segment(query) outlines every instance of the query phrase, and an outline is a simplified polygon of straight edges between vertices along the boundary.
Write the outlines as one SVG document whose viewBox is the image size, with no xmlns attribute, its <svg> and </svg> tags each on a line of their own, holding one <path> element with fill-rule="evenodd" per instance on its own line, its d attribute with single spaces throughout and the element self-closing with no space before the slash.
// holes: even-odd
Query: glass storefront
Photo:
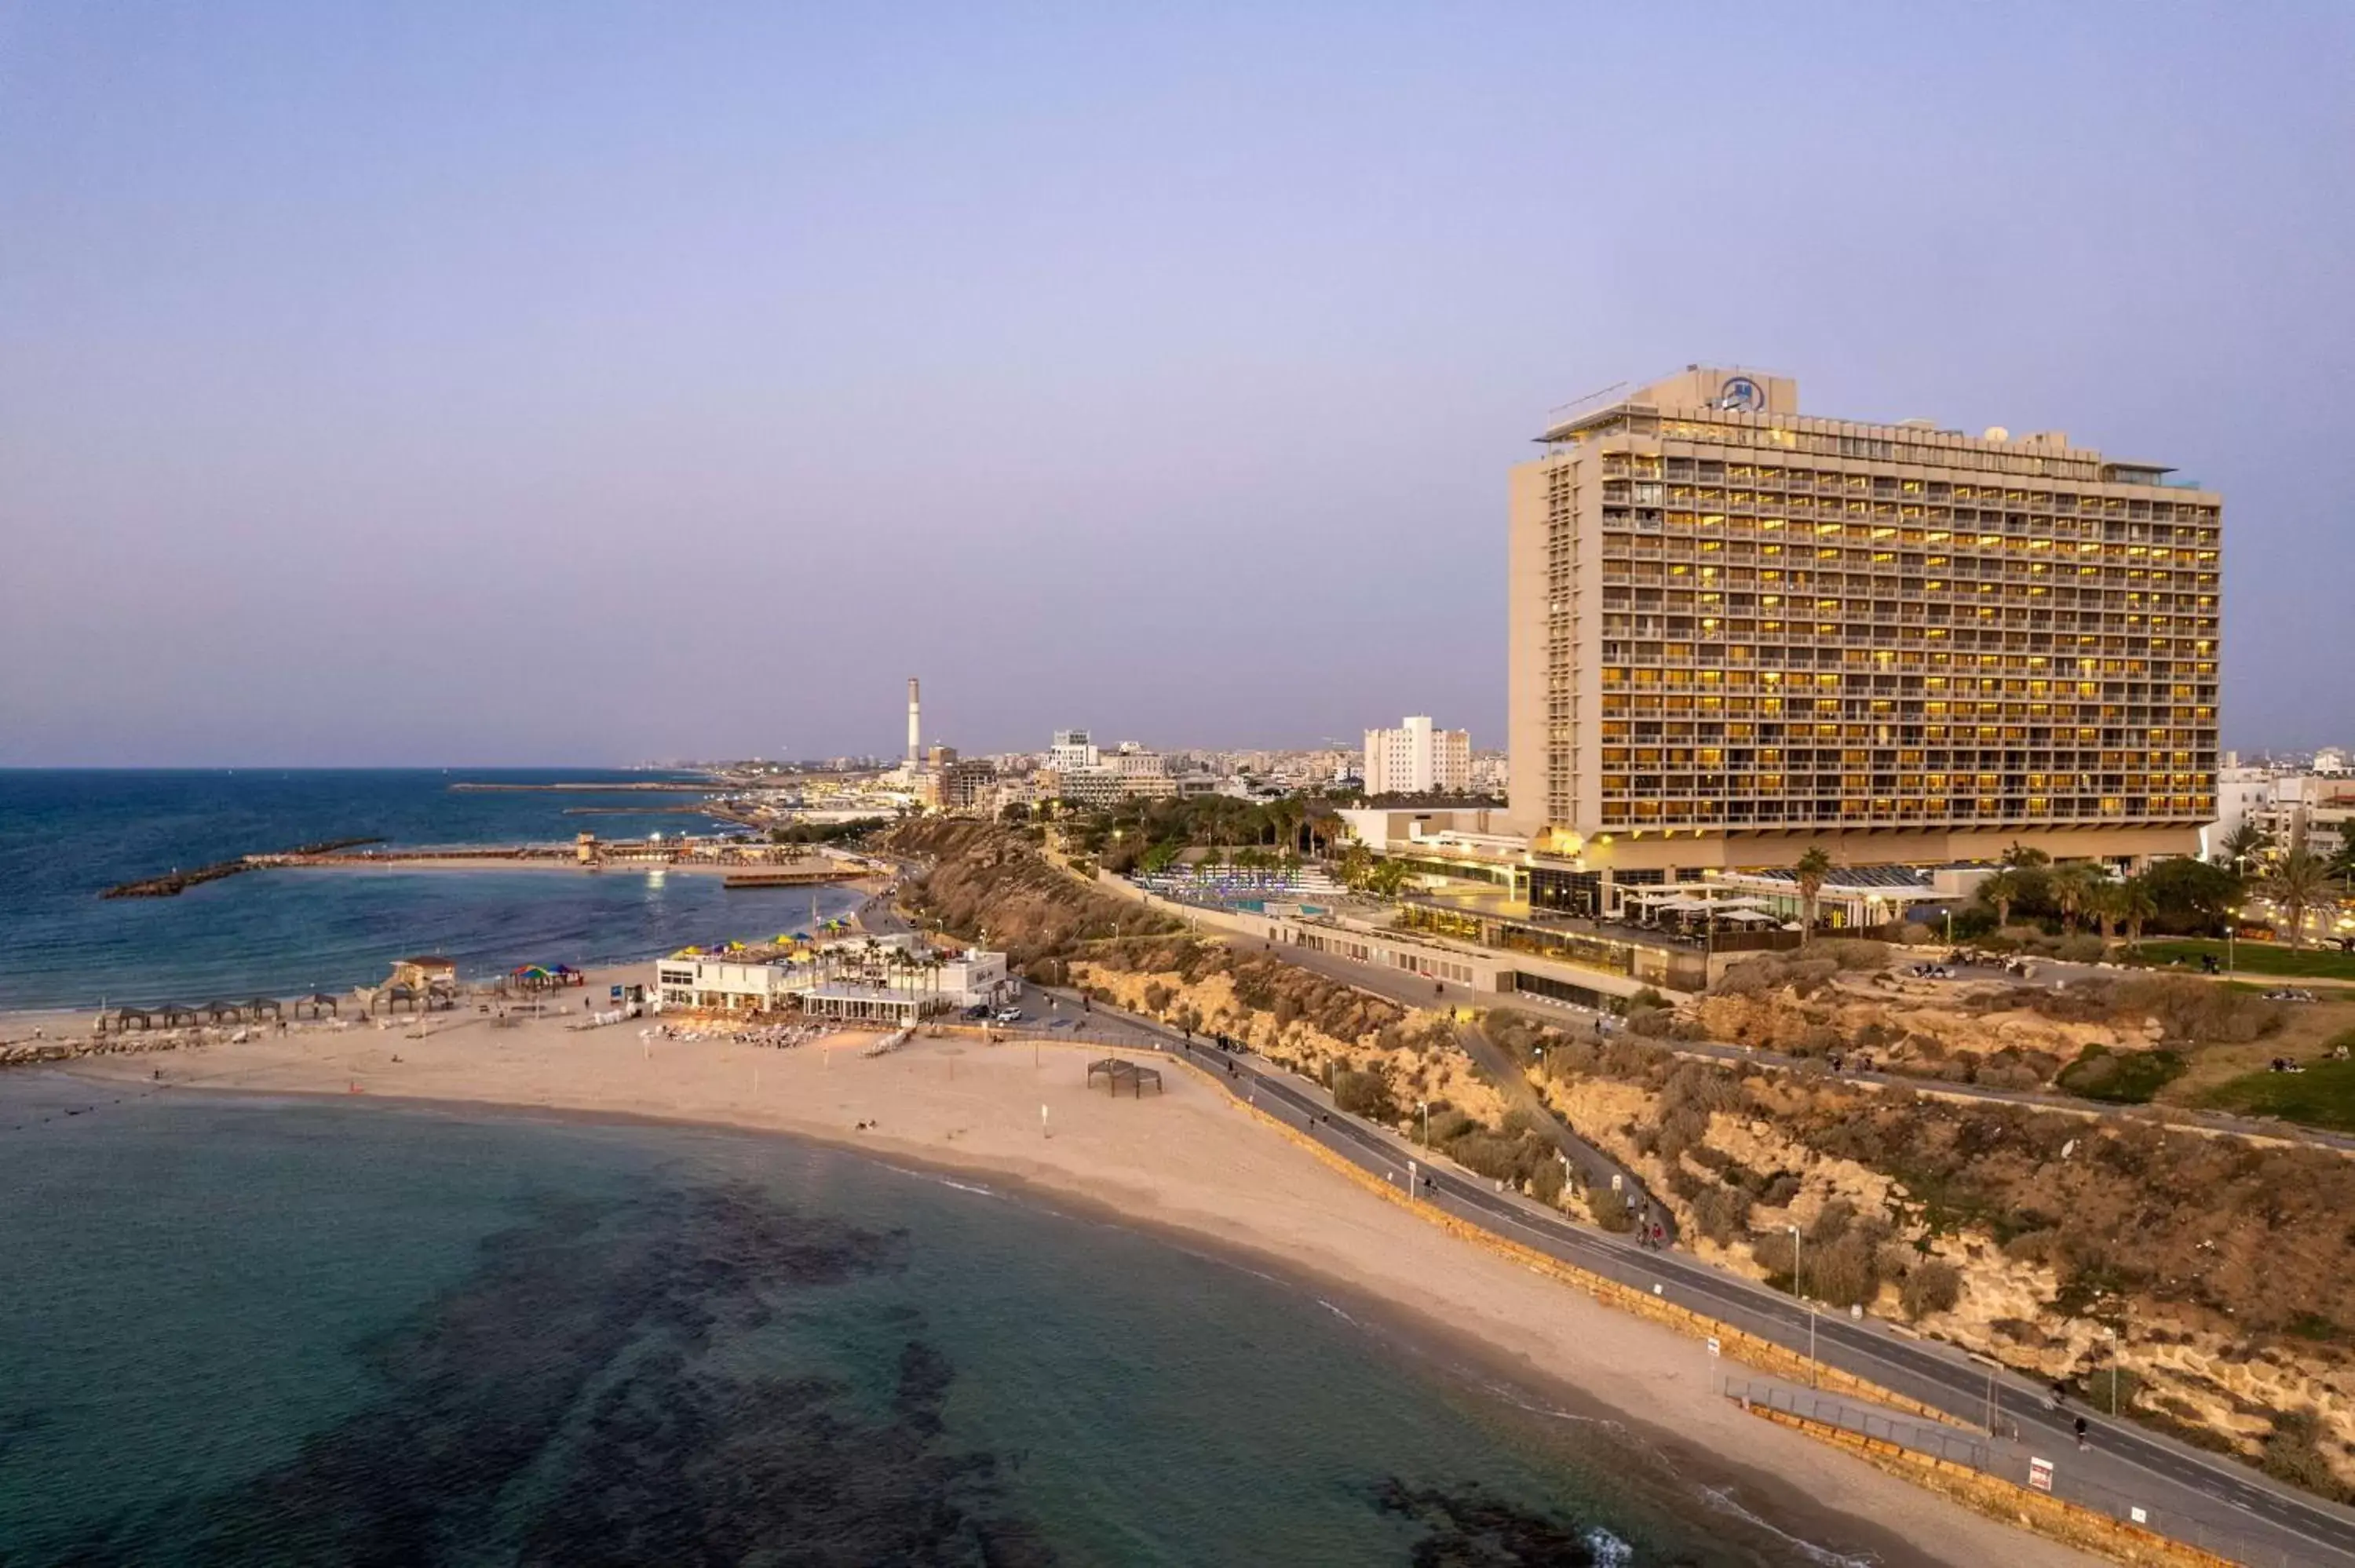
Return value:
<svg viewBox="0 0 2355 1568">
<path fill-rule="evenodd" d="M 1532 908 L 1588 918 L 1597 918 L 1601 913 L 1602 885 L 1600 873 L 1577 871 L 1538 865 L 1529 871 L 1528 898 Z"/>
</svg>

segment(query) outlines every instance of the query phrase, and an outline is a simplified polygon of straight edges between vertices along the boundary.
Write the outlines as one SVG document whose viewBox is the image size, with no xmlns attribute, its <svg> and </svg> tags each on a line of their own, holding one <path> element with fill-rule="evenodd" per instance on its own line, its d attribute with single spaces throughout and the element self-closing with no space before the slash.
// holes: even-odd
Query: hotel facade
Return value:
<svg viewBox="0 0 2355 1568">
<path fill-rule="evenodd" d="M 1846 866 L 1957 864 L 1994 860 L 2016 841 L 2062 857 L 2129 863 L 2195 851 L 2216 806 L 2221 499 L 2153 463 L 2113 460 L 2052 433 L 1968 435 L 1918 420 L 1883 425 L 1803 415 L 1790 378 L 1695 366 L 1652 386 L 1596 401 L 1545 430 L 1543 455 L 1509 474 L 1508 726 L 1511 824 L 1531 836 L 1531 902 L 1586 913 L 1614 906 L 1617 884 L 1673 884 L 1717 871 L 1786 868 L 1815 845 Z"/>
<path fill-rule="evenodd" d="M 1363 745 L 1363 783 L 1366 795 L 1459 793 L 1468 790 L 1473 783 L 1469 731 L 1437 729 L 1430 716 L 1407 716 L 1399 727 L 1365 730 Z"/>
</svg>

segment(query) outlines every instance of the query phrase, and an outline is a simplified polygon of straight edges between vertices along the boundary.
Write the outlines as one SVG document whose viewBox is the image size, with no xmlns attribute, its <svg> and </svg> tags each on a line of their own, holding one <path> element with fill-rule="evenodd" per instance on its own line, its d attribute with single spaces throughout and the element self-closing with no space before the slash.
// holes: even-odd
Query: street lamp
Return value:
<svg viewBox="0 0 2355 1568">
<path fill-rule="evenodd" d="M 1793 1291 L 1808 1308 L 1808 1345 L 1807 1355 L 1810 1365 L 1811 1387 L 1820 1383 L 1816 1355 L 1817 1316 L 1813 1303 L 1806 1298 L 1802 1288 L 1801 1260 L 1802 1239 L 1800 1227 L 1795 1224 L 1787 1227 L 1794 1242 Z"/>
<path fill-rule="evenodd" d="M 1423 1134 L 1422 1141 L 1427 1149 L 1430 1143 L 1429 1101 L 1422 1100 L 1417 1103 L 1423 1118 Z"/>
</svg>

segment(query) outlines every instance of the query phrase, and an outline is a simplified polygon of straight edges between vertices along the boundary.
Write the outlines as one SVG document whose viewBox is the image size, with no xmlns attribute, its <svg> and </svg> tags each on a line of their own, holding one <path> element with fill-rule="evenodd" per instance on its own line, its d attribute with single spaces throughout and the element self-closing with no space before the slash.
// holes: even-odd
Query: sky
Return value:
<svg viewBox="0 0 2355 1568">
<path fill-rule="evenodd" d="M 1560 404 L 1703 361 L 1793 375 L 1811 413 L 2045 430 L 2200 480 L 2226 496 L 2225 746 L 2355 744 L 2355 681 L 2344 673 L 2355 525 L 2339 386 L 2355 362 L 2355 6 L 2327 5 L 955 5 L 0 3 L 0 766 L 520 764 L 900 751 L 907 676 L 923 677 L 927 737 L 978 752 L 1041 747 L 1058 726 L 1170 747 L 1310 745 L 1421 713 L 1503 744 L 1506 473 Z"/>
</svg>

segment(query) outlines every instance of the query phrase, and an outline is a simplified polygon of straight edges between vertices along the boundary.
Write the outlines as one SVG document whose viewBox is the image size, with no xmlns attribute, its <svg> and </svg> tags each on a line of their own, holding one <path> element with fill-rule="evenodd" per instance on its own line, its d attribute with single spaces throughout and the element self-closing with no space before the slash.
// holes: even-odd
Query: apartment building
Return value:
<svg viewBox="0 0 2355 1568">
<path fill-rule="evenodd" d="M 2334 856 L 2350 833 L 2355 833 L 2355 775 L 2317 772 L 2278 775 L 2267 780 L 2264 796 L 2246 810 L 2245 817 L 2265 832 L 2273 844 L 2281 849 L 2303 849 L 2326 858 Z"/>
<path fill-rule="evenodd" d="M 1588 885 L 1561 905 L 1590 904 L 1593 879 L 1657 881 L 1711 868 L 1785 867 L 1815 844 L 1849 864 L 1938 864 L 1989 859 L 2018 840 L 2063 857 L 2138 858 L 2196 852 L 2200 827 L 2216 817 L 2221 498 L 2156 465 L 2073 446 L 2062 433 L 1969 435 L 1923 420 L 1871 423 L 1801 414 L 1796 382 L 1779 376 L 1695 366 L 1658 383 L 1576 408 L 1542 432 L 1543 453 L 1509 474 L 1509 789 L 1513 820 L 1557 877 Z"/>
<path fill-rule="evenodd" d="M 1430 715 L 1407 716 L 1399 727 L 1365 730 L 1363 747 L 1364 789 L 1369 796 L 1466 791 L 1473 782 L 1469 731 L 1436 729 Z"/>
<path fill-rule="evenodd" d="M 1083 729 L 1055 730 L 1045 765 L 1059 771 L 1074 771 L 1096 768 L 1100 762 L 1100 754 L 1088 731 Z"/>
</svg>

